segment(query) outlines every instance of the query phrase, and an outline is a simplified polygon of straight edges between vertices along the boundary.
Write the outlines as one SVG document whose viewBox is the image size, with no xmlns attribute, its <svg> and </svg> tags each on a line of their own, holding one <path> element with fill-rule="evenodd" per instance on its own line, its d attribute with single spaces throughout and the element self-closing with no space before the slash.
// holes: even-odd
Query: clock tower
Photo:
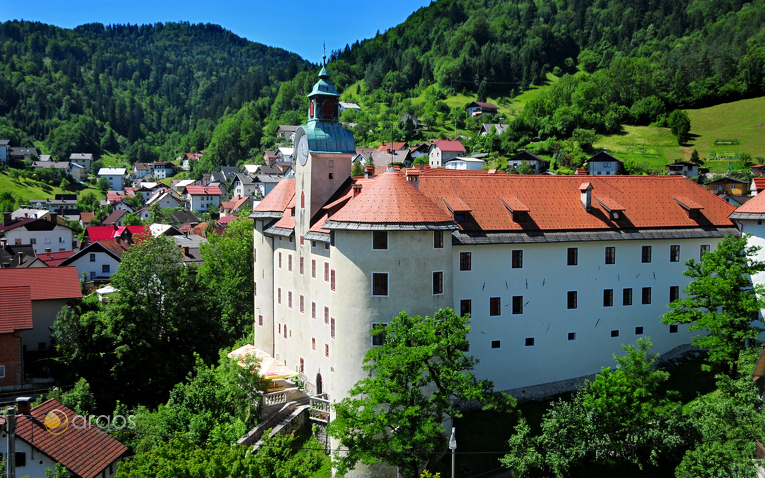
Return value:
<svg viewBox="0 0 765 478">
<path fill-rule="evenodd" d="M 311 227 L 310 221 L 327 201 L 345 182 L 351 176 L 351 160 L 355 152 L 355 143 L 352 133 L 339 123 L 339 94 L 330 80 L 328 70 L 323 66 L 319 73 L 319 79 L 309 94 L 309 107 L 307 124 L 298 128 L 295 134 L 296 156 L 296 203 L 295 207 L 296 225 L 296 234 L 305 235 Z"/>
</svg>

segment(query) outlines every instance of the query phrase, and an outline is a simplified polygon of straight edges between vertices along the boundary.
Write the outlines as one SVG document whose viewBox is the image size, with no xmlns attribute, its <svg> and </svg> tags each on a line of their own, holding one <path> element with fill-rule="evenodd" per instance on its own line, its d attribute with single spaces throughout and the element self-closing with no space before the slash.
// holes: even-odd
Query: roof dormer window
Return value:
<svg viewBox="0 0 765 478">
<path fill-rule="evenodd" d="M 509 212 L 510 212 L 512 221 L 517 223 L 526 222 L 528 218 L 529 208 L 522 203 L 518 198 L 514 197 L 500 197 L 500 200 Z"/>
<path fill-rule="evenodd" d="M 595 198 L 598 203 L 602 206 L 604 210 L 608 213 L 611 220 L 617 220 L 621 218 L 625 209 L 614 200 L 610 198 L 606 197 L 601 197 L 599 198 Z"/>
<path fill-rule="evenodd" d="M 691 199 L 687 197 L 676 197 L 672 199 L 674 199 L 685 211 L 689 218 L 694 219 L 699 219 L 701 216 L 701 211 L 705 207 Z"/>
</svg>

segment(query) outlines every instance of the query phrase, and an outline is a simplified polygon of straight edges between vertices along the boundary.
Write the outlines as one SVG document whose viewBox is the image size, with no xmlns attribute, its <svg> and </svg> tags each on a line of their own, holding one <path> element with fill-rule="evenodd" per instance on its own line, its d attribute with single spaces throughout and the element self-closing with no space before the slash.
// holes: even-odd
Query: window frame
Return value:
<svg viewBox="0 0 765 478">
<path fill-rule="evenodd" d="M 371 246 L 373 251 L 387 251 L 389 248 L 388 231 L 372 231 L 372 244 Z M 384 238 L 384 247 L 375 247 L 381 245 L 379 242 L 383 236 Z"/>
<path fill-rule="evenodd" d="M 489 312 L 489 316 L 494 317 L 502 317 L 501 301 L 501 297 L 490 297 Z M 496 302 L 496 307 L 494 306 Z"/>
<path fill-rule="evenodd" d="M 444 295 L 444 271 L 432 271 L 432 291 L 433 295 Z"/>
<path fill-rule="evenodd" d="M 679 286 L 673 285 L 671 287 L 670 285 L 669 296 L 669 303 L 671 303 L 675 300 L 678 300 L 679 298 L 680 291 Z M 674 298 L 673 300 L 673 296 L 674 294 Z"/>
<path fill-rule="evenodd" d="M 299 273 L 300 275 L 304 275 L 304 258 L 305 257 L 301 256 L 299 258 Z"/>
<path fill-rule="evenodd" d="M 511 250 L 511 269 L 523 269 L 523 250 Z"/>
<path fill-rule="evenodd" d="M 631 306 L 635 303 L 634 302 L 633 288 L 623 288 L 623 293 L 622 306 Z M 627 294 L 629 298 L 629 303 L 627 303 Z"/>
<path fill-rule="evenodd" d="M 641 249 L 641 263 L 645 263 L 644 264 L 653 262 L 652 261 L 652 246 L 650 245 L 644 245 Z"/>
<path fill-rule="evenodd" d="M 311 318 L 314 320 L 316 320 L 316 302 L 314 301 L 312 301 L 312 314 Z"/>
<path fill-rule="evenodd" d="M 324 323 L 325 325 L 329 325 L 329 321 L 330 315 L 329 310 L 329 306 L 324 306 Z"/>
<path fill-rule="evenodd" d="M 619 338 L 620 336 L 620 329 L 612 329 L 610 332 L 610 338 Z"/>
<path fill-rule="evenodd" d="M 461 251 L 459 254 L 459 271 L 462 272 L 468 271 L 472 271 L 472 251 Z"/>
<path fill-rule="evenodd" d="M 282 269 L 282 251 L 278 252 L 278 268 L 281 269 Z"/>
<path fill-rule="evenodd" d="M 567 310 L 573 310 L 578 309 L 578 291 L 567 291 Z"/>
<path fill-rule="evenodd" d="M 385 344 L 386 333 L 376 335 L 372 335 L 371 331 L 377 328 L 386 328 L 388 325 L 388 323 L 380 322 L 372 323 L 370 329 L 371 347 L 379 347 Z"/>
<path fill-rule="evenodd" d="M 329 282 L 330 279 L 329 276 L 330 267 L 329 262 L 325 261 L 324 264 L 324 280 L 325 282 Z"/>
<path fill-rule="evenodd" d="M 258 326 L 263 326 L 263 315 L 258 315 Z"/>
<path fill-rule="evenodd" d="M 578 266 L 578 247 L 569 247 L 571 248 L 567 248 L 567 260 L 566 262 L 567 266 Z"/>
<path fill-rule="evenodd" d="M 445 245 L 444 244 L 444 235 L 442 230 L 435 230 L 437 231 L 432 231 L 434 232 L 433 241 L 433 249 L 444 249 Z"/>
<path fill-rule="evenodd" d="M 523 315 L 524 311 L 524 307 L 523 296 L 511 296 L 511 315 Z"/>
<path fill-rule="evenodd" d="M 651 287 L 643 287 L 641 291 L 641 305 L 651 305 L 652 301 L 652 292 Z"/>
<path fill-rule="evenodd" d="M 606 246 L 605 249 L 605 265 L 615 265 L 616 255 L 616 246 Z"/>
<path fill-rule="evenodd" d="M 490 344 L 491 349 L 501 349 L 501 340 L 492 340 Z M 495 345 L 496 343 L 496 347 Z"/>
<path fill-rule="evenodd" d="M 469 313 L 472 318 L 472 299 L 460 299 L 460 304 L 459 302 L 460 310 L 460 316 L 464 316 L 466 314 L 462 312 L 465 310 L 464 309 L 463 304 L 467 303 L 467 307 L 469 310 L 468 315 Z"/>
<path fill-rule="evenodd" d="M 641 325 L 636 325 L 634 329 L 634 332 L 636 336 L 644 336 L 645 334 L 645 327 Z M 637 330 L 640 329 L 640 331 Z"/>
<path fill-rule="evenodd" d="M 573 342 L 577 341 L 577 332 L 575 331 L 571 332 L 567 332 L 567 342 Z"/>
<path fill-rule="evenodd" d="M 680 245 L 670 245 L 670 262 L 672 263 L 676 262 L 679 263 L 680 261 Z"/>
<path fill-rule="evenodd" d="M 304 296 L 305 295 L 301 294 L 299 296 L 299 311 L 301 314 L 305 313 L 304 302 Z"/>
<path fill-rule="evenodd" d="M 614 297 L 614 290 L 612 289 L 604 289 L 603 292 L 603 307 L 613 307 Z"/>
<path fill-rule="evenodd" d="M 709 245 L 700 245 L 700 250 L 699 261 L 702 261 L 705 254 L 711 252 L 711 246 Z"/>
<path fill-rule="evenodd" d="M 335 269 L 331 269 L 330 272 L 330 290 L 334 292 L 335 290 L 336 292 L 336 273 Z"/>
<path fill-rule="evenodd" d="M 524 340 L 524 346 L 527 347 L 534 347 L 535 345 L 535 337 L 531 336 L 533 337 L 525 337 Z"/>
<path fill-rule="evenodd" d="M 389 272 L 376 272 L 372 271 L 371 274 L 371 293 L 372 297 L 389 297 L 390 291 Z M 385 278 L 385 288 L 384 293 L 375 293 L 378 291 L 382 292 L 382 289 L 378 289 L 376 282 L 376 277 Z"/>
<path fill-rule="evenodd" d="M 670 324 L 668 327 L 668 333 L 673 334 L 679 333 L 679 324 Z"/>
<path fill-rule="evenodd" d="M 316 277 L 316 259 L 312 259 L 312 278 L 315 279 Z"/>
<path fill-rule="evenodd" d="M 325 350 L 324 357 L 329 359 L 330 355 L 329 343 L 326 343 L 325 341 Z"/>
<path fill-rule="evenodd" d="M 292 254 L 288 254 L 288 272 L 292 272 L 293 270 L 292 265 L 293 263 L 292 258 Z"/>
<path fill-rule="evenodd" d="M 277 303 L 280 304 L 282 303 L 281 299 L 282 297 L 282 293 L 281 295 L 282 290 L 281 287 L 278 287 L 277 290 Z"/>
</svg>

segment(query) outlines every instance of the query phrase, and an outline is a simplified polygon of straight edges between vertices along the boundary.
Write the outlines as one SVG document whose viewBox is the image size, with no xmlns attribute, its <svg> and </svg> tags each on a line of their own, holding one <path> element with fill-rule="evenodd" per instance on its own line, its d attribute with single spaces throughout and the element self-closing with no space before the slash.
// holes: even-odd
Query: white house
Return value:
<svg viewBox="0 0 765 478">
<path fill-rule="evenodd" d="M 98 173 L 98 177 L 105 177 L 109 182 L 109 190 L 122 190 L 124 187 L 124 182 L 126 174 L 126 168 L 101 168 Z"/>
<path fill-rule="evenodd" d="M 133 172 L 135 179 L 139 179 L 151 174 L 151 163 L 135 163 L 133 167 Z"/>
<path fill-rule="evenodd" d="M 244 174 L 240 173 L 235 176 L 235 177 L 232 183 L 233 196 L 249 196 L 247 197 L 255 196 L 257 191 L 259 190 L 258 186 L 252 178 Z"/>
<path fill-rule="evenodd" d="M 83 166 L 88 170 L 90 170 L 90 167 L 93 161 L 93 153 L 71 153 L 69 157 L 69 162 L 74 162 Z"/>
<path fill-rule="evenodd" d="M 667 165 L 669 175 L 679 175 L 691 178 L 698 177 L 699 173 L 699 165 L 689 162 L 684 162 L 680 161 L 675 163 Z"/>
<path fill-rule="evenodd" d="M 765 225 L 762 224 L 765 219 L 765 194 L 758 194 L 739 207 L 730 215 L 730 219 L 734 221 L 740 230 L 742 234 L 750 234 L 751 236 L 748 241 L 748 246 L 757 246 L 761 248 L 755 256 L 758 261 L 765 261 Z M 753 282 L 757 285 L 765 285 L 765 272 L 761 272 L 753 276 Z M 765 311 L 760 311 L 761 318 L 765 317 Z"/>
<path fill-rule="evenodd" d="M 623 162 L 610 154 L 606 151 L 603 151 L 590 158 L 588 161 L 589 167 L 588 175 L 614 175 L 622 173 L 624 170 L 624 166 Z"/>
<path fill-rule="evenodd" d="M 461 157 L 457 157 L 457 158 L 449 160 L 445 164 L 445 169 L 466 170 L 482 170 L 484 165 L 486 164 L 486 161 L 477 158 Z"/>
<path fill-rule="evenodd" d="M 77 414 L 53 398 L 35 407 L 30 408 L 29 397 L 21 397 L 17 399 L 18 411 L 16 420 L 15 457 L 16 476 L 46 477 L 46 470 L 54 471 L 57 463 L 64 465 L 72 476 L 83 478 L 112 478 L 116 476 L 118 466 L 129 449 L 93 424 L 88 419 Z M 0 436 L 0 448 L 4 453 L 7 448 L 7 434 L 3 432 Z M 50 427 L 50 413 L 58 418 L 60 425 L 56 427 Z M 0 418 L 0 424 L 4 425 L 5 418 Z M 50 433 L 52 428 L 58 433 Z"/>
<path fill-rule="evenodd" d="M 153 172 L 154 177 L 157 179 L 164 179 L 173 176 L 174 172 L 174 167 L 172 163 L 168 162 L 156 162 L 151 165 Z"/>
<path fill-rule="evenodd" d="M 147 208 L 155 203 L 158 203 L 161 209 L 176 208 L 184 206 L 184 201 L 176 196 L 177 195 L 170 190 L 166 190 L 162 191 L 158 191 L 150 198 L 146 202 Z"/>
<path fill-rule="evenodd" d="M 0 226 L 0 236 L 6 239 L 8 245 L 20 245 L 29 244 L 34 247 L 35 253 L 40 254 L 47 252 L 54 252 L 72 250 L 73 242 L 73 232 L 69 227 L 58 224 L 57 214 L 50 214 L 43 219 L 28 217 L 13 219 L 11 213 L 4 213 L 3 222 Z"/>
<path fill-rule="evenodd" d="M 443 167 L 448 160 L 453 159 L 464 154 L 466 151 L 465 149 L 459 140 L 438 140 L 431 144 L 429 150 L 429 163 L 431 168 L 436 168 Z"/>
<path fill-rule="evenodd" d="M 77 269 L 78 277 L 84 277 L 88 280 L 106 280 L 116 273 L 121 262 L 121 257 L 130 245 L 125 239 L 118 238 L 100 240 L 92 243 L 75 254 L 62 262 L 59 266 L 75 266 Z"/>
<path fill-rule="evenodd" d="M 534 168 L 535 173 L 538 174 L 548 169 L 550 162 L 533 153 L 524 150 L 520 152 L 508 159 L 508 168 L 518 168 L 524 163 Z"/>
<path fill-rule="evenodd" d="M 189 209 L 193 212 L 206 212 L 210 206 L 220 207 L 222 193 L 219 187 L 215 186 L 186 186 L 186 197 L 189 205 Z"/>
</svg>

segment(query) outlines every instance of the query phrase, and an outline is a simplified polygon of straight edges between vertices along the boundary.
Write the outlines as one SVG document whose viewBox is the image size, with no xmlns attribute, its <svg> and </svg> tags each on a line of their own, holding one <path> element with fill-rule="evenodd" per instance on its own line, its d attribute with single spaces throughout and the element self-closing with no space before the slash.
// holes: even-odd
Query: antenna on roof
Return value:
<svg viewBox="0 0 765 478">
<path fill-rule="evenodd" d="M 323 62 L 323 66 L 326 67 L 326 43 L 324 40 L 323 45 Z"/>
</svg>

